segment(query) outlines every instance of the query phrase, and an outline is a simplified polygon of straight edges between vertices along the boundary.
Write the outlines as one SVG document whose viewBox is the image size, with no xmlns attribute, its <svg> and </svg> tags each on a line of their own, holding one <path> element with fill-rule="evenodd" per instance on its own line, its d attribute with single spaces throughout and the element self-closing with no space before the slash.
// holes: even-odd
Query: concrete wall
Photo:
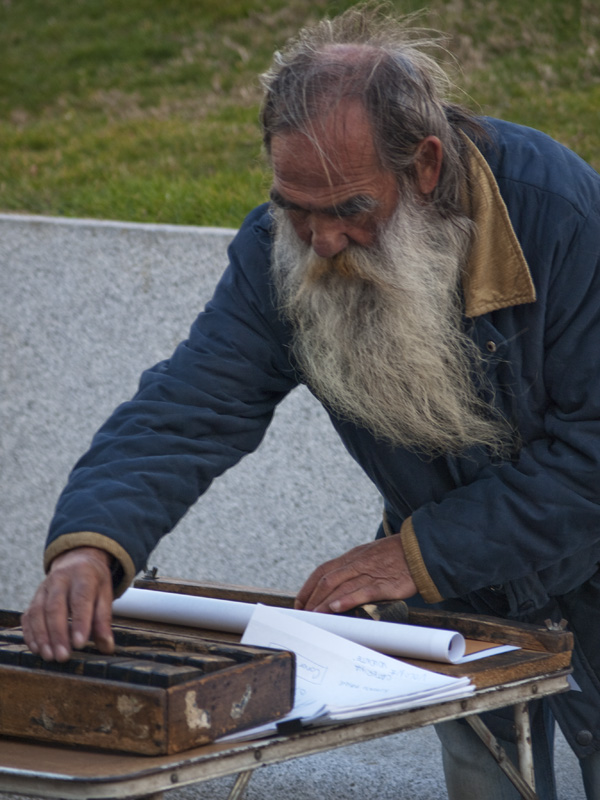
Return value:
<svg viewBox="0 0 600 800">
<path fill-rule="evenodd" d="M 234 232 L 229 230 L 127 224 L 0 215 L 0 608 L 24 609 L 41 577 L 41 558 L 47 526 L 57 497 L 75 460 L 112 409 L 135 391 L 140 371 L 170 354 L 208 298 L 226 263 L 226 247 Z M 317 564 L 373 537 L 380 517 L 379 497 L 339 443 L 323 411 L 305 390 L 296 390 L 281 405 L 260 449 L 218 480 L 149 559 L 161 574 L 278 587 L 294 592 Z M 250 784 L 248 800 L 269 796 L 277 798 L 406 798 L 410 800 L 441 800 L 445 797 L 436 738 L 431 730 L 423 730 L 264 770 Z M 561 749 L 564 800 L 581 796 L 571 757 Z M 200 788 L 175 791 L 173 799 L 222 797 L 229 782 L 216 781 Z"/>
<path fill-rule="evenodd" d="M 113 224 L 36 218 L 0 217 L 0 295 L 2 299 L 1 340 L 0 460 L 3 548 L 0 605 L 23 608 L 38 577 L 41 552 L 52 507 L 74 461 L 86 448 L 91 436 L 114 407 L 133 393 L 143 368 L 169 356 L 209 297 L 226 263 L 226 248 L 234 231 L 223 230 Z M 306 391 L 297 390 L 281 406 L 261 448 L 218 481 L 156 550 L 150 560 L 164 574 L 275 586 L 295 591 L 314 566 L 327 558 L 373 536 L 381 510 L 377 495 L 340 445 L 322 409 Z"/>
</svg>

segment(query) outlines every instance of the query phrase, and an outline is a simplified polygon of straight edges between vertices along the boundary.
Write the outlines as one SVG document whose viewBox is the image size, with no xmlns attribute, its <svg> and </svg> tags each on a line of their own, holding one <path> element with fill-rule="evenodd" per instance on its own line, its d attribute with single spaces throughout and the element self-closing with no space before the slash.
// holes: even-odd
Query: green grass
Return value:
<svg viewBox="0 0 600 800">
<path fill-rule="evenodd" d="M 257 75 L 268 66 L 272 52 L 304 23 L 354 4 L 321 0 L 112 0 L 4 0 L 0 4 L 0 200 L 1 210 L 57 215 L 186 224 L 237 226 L 246 212 L 264 199 L 269 182 L 261 155 L 257 118 L 260 93 Z M 462 90 L 459 99 L 479 111 L 541 128 L 569 146 L 600 170 L 600 11 L 596 0 L 432 0 L 422 22 L 449 33 L 449 50 L 463 67 L 456 79 Z M 393 2 L 394 6 L 407 14 L 420 8 L 419 2 Z"/>
</svg>

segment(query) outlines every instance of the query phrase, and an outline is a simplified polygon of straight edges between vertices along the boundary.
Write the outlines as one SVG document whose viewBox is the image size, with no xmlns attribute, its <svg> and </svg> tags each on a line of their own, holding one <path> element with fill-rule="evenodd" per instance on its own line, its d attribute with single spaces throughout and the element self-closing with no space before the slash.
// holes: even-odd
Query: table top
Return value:
<svg viewBox="0 0 600 800">
<path fill-rule="evenodd" d="M 293 733 L 234 743 L 218 742 L 166 756 L 135 755 L 37 743 L 15 738 L 0 738 L 0 791 L 39 797 L 79 800 L 139 797 L 191 784 L 252 770 L 259 766 L 276 763 L 510 705 L 568 690 L 572 636 L 552 626 L 548 629 L 477 616 L 415 611 L 409 613 L 408 623 L 442 627 L 452 627 L 468 637 L 483 641 L 519 644 L 519 649 L 460 665 L 414 663 L 454 675 L 468 674 L 476 690 L 465 697 L 344 723 L 308 728 Z M 191 630 L 171 626 L 154 628 L 173 634 Z M 216 633 L 195 630 L 195 635 L 214 637 Z M 133 621 L 120 619 L 116 623 L 130 627 Z M 240 599 L 240 591 L 235 588 L 234 599 Z M 280 597 L 273 605 L 284 604 Z M 227 633 L 222 639 L 231 640 Z"/>
</svg>

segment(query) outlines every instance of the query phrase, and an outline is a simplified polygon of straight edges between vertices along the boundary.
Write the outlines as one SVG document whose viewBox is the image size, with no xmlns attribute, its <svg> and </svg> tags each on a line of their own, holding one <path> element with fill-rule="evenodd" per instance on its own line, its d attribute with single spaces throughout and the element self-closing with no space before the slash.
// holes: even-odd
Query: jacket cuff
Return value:
<svg viewBox="0 0 600 800">
<path fill-rule="evenodd" d="M 113 578 L 113 590 L 115 598 L 123 594 L 135 577 L 136 571 L 133 561 L 125 549 L 111 538 L 94 532 L 85 531 L 65 534 L 61 535 L 50 543 L 44 553 L 44 571 L 48 571 L 53 560 L 60 554 L 79 547 L 94 547 L 108 552 L 113 558 L 113 566 L 111 570 Z"/>
<path fill-rule="evenodd" d="M 423 600 L 428 603 L 435 603 L 440 602 L 444 599 L 438 590 L 429 573 L 422 556 L 417 538 L 414 529 L 411 517 L 408 517 L 403 523 L 399 532 L 404 550 L 405 555 L 411 575 Z"/>
</svg>

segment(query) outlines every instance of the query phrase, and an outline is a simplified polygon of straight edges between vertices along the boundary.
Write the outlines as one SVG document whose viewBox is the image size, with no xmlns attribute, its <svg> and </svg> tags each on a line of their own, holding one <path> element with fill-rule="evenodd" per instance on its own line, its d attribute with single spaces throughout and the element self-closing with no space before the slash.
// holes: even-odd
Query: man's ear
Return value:
<svg viewBox="0 0 600 800">
<path fill-rule="evenodd" d="M 422 195 L 426 196 L 432 193 L 438 182 L 442 163 L 443 151 L 442 144 L 438 137 L 431 135 L 421 141 L 417 148 L 415 162 L 415 167 L 417 179 L 417 186 Z"/>
</svg>

